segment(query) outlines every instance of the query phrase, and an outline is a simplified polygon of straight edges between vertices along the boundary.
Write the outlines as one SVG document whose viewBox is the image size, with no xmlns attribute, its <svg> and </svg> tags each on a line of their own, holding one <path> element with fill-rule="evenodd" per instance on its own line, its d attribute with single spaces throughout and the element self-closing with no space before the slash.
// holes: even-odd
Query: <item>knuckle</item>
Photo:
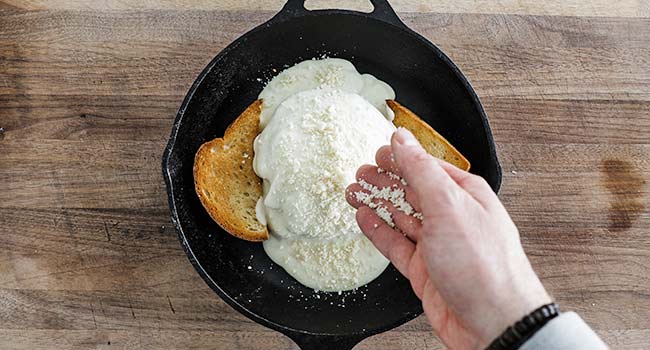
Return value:
<svg viewBox="0 0 650 350">
<path fill-rule="evenodd" d="M 400 168 L 405 172 L 420 173 L 424 171 L 428 171 L 432 170 L 434 160 L 432 156 L 425 152 L 419 152 L 412 154 L 400 164 Z"/>
<path fill-rule="evenodd" d="M 467 178 L 467 180 L 468 184 L 476 187 L 477 188 L 489 188 L 489 184 L 487 182 L 483 177 L 476 175 L 473 174 Z"/>
<path fill-rule="evenodd" d="M 423 151 L 422 151 L 415 153 L 412 158 L 413 161 L 418 162 L 429 162 L 432 160 L 432 156 L 427 153 Z"/>
<path fill-rule="evenodd" d="M 456 207 L 457 204 L 461 202 L 461 198 L 462 192 L 456 188 L 451 187 L 446 190 L 440 193 L 438 199 L 440 204 L 444 205 L 451 208 Z"/>
</svg>

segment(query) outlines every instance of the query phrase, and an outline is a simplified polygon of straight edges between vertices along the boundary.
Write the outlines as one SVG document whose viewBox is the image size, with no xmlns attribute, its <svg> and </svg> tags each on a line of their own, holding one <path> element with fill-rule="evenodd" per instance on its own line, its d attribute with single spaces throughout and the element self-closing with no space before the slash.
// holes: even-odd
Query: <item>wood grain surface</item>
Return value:
<svg viewBox="0 0 650 350">
<path fill-rule="evenodd" d="M 6 0 L 0 2 L 0 349 L 296 349 L 290 339 L 247 320 L 215 296 L 194 271 L 179 244 L 169 218 L 159 162 L 177 110 L 192 81 L 212 57 L 234 39 L 272 16 L 283 3 L 279 0 L 254 1 Z M 650 68 L 650 7 L 646 1 L 438 1 L 396 0 L 394 4 L 405 23 L 442 48 L 458 65 L 477 90 L 490 119 L 505 174 L 500 195 L 520 229 L 525 248 L 546 286 L 565 309 L 578 311 L 614 349 L 647 349 L 650 342 Z M 422 316 L 400 328 L 366 339 L 356 349 L 442 349 Z M 342 1 L 320 1 L 309 6 L 338 6 Z"/>
</svg>

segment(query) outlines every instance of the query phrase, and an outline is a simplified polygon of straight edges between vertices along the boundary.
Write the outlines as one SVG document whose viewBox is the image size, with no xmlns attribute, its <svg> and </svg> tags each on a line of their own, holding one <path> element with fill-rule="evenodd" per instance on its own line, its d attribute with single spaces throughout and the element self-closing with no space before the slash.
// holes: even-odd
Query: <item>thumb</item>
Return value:
<svg viewBox="0 0 650 350">
<path fill-rule="evenodd" d="M 454 202 L 462 192 L 456 183 L 434 158 L 425 151 L 409 130 L 400 127 L 393 135 L 391 141 L 391 147 L 395 161 L 404 179 L 417 195 L 421 203 L 427 203 L 430 205 L 421 205 L 422 212 L 426 215 L 427 207 L 429 210 L 439 207 L 435 204 L 450 204 Z"/>
</svg>

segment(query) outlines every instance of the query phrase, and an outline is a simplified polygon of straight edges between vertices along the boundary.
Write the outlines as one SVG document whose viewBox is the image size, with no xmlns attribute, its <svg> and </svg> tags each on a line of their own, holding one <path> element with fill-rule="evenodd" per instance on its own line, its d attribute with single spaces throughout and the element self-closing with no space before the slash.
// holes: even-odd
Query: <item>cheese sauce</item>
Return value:
<svg viewBox="0 0 650 350">
<path fill-rule="evenodd" d="M 316 290 L 339 291 L 354 289 L 375 279 L 389 263 L 361 232 L 355 220 L 355 211 L 345 200 L 345 188 L 355 181 L 355 170 L 363 164 L 373 163 L 376 150 L 389 142 L 395 128 L 391 122 L 392 114 L 384 101 L 395 97 L 393 90 L 385 83 L 368 74 L 359 74 L 350 62 L 340 59 L 307 60 L 287 69 L 270 81 L 260 95 L 263 101 L 260 123 L 262 130 L 254 142 L 255 154 L 253 164 L 256 174 L 263 179 L 264 194 L 256 209 L 258 220 L 268 225 L 271 235 L 264 243 L 265 252 L 299 282 Z"/>
</svg>

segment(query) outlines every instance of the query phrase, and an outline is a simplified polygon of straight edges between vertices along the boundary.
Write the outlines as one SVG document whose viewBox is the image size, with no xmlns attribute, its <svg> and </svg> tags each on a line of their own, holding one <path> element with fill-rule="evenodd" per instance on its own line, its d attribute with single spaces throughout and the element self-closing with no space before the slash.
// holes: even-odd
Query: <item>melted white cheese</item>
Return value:
<svg viewBox="0 0 650 350">
<path fill-rule="evenodd" d="M 263 129 L 273 116 L 277 107 L 287 98 L 297 93 L 317 88 L 330 88 L 360 95 L 390 120 L 394 117 L 392 110 L 386 105 L 385 99 L 395 99 L 395 93 L 389 85 L 369 74 L 360 74 L 351 62 L 337 58 L 329 58 L 320 60 L 309 60 L 301 62 L 281 72 L 268 83 L 258 97 L 263 100 L 260 118 L 260 125 Z"/>
<path fill-rule="evenodd" d="M 284 71 L 271 81 L 260 95 L 264 100 L 262 111 L 264 117 L 263 130 L 254 143 L 255 154 L 253 164 L 256 174 L 263 179 L 264 196 L 256 208 L 258 219 L 267 223 L 271 233 L 269 240 L 264 242 L 264 248 L 269 257 L 301 283 L 316 290 L 337 291 L 353 289 L 372 281 L 386 268 L 388 262 L 361 232 L 355 220 L 355 210 L 346 203 L 344 190 L 347 186 L 355 181 L 355 170 L 363 164 L 374 163 L 375 150 L 388 143 L 395 127 L 378 109 L 387 110 L 384 100 L 395 96 L 389 86 L 369 75 L 360 75 L 348 61 L 336 59 L 306 61 Z M 319 76 L 323 83 L 314 86 L 314 81 L 304 82 Z"/>
</svg>

